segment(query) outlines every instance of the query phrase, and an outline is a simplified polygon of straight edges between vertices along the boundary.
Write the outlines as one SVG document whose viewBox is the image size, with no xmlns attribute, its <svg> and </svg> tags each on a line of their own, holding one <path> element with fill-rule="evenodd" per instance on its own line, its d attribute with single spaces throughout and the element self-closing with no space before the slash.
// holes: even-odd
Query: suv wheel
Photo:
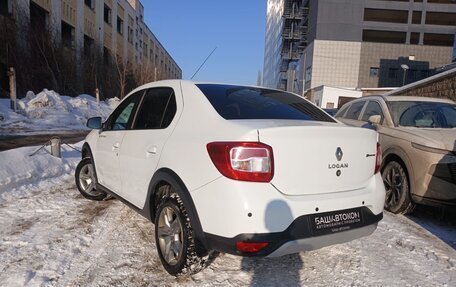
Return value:
<svg viewBox="0 0 456 287">
<path fill-rule="evenodd" d="M 385 187 L 386 192 L 385 203 L 384 208 L 392 213 L 399 214 L 405 214 L 409 213 L 413 211 L 414 205 L 410 197 L 409 181 L 407 175 L 406 171 L 402 164 L 394 160 L 387 163 L 382 173 L 382 177 Z"/>
<path fill-rule="evenodd" d="M 83 158 L 76 168 L 75 175 L 76 186 L 81 194 L 86 198 L 92 200 L 100 201 L 106 198 L 107 194 L 105 192 L 96 189 L 96 183 L 97 181 L 93 164 L 91 158 Z"/>
<path fill-rule="evenodd" d="M 175 193 L 170 193 L 166 192 L 165 194 L 169 194 L 162 198 L 156 213 L 155 220 L 155 236 L 158 253 L 163 266 L 170 275 L 177 276 L 187 274 L 192 274 L 200 271 L 206 267 L 211 255 L 207 256 L 203 258 L 198 256 L 195 251 L 195 245 L 193 237 L 193 232 L 190 220 L 181 198 Z M 164 186 L 161 188 L 169 188 L 169 186 Z"/>
</svg>

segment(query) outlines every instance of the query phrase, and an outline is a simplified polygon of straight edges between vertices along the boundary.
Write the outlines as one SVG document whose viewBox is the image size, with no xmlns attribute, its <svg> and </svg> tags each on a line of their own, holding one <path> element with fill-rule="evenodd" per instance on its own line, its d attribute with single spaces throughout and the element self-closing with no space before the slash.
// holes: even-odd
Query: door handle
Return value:
<svg viewBox="0 0 456 287">
<path fill-rule="evenodd" d="M 148 148 L 147 153 L 148 155 L 152 154 L 156 154 L 157 152 L 157 146 L 152 146 Z"/>
<path fill-rule="evenodd" d="M 112 149 L 113 151 L 119 148 L 120 144 L 119 143 L 115 143 L 112 147 Z"/>
<path fill-rule="evenodd" d="M 99 134 L 99 137 L 102 138 L 106 138 L 106 135 L 104 134 Z"/>
</svg>

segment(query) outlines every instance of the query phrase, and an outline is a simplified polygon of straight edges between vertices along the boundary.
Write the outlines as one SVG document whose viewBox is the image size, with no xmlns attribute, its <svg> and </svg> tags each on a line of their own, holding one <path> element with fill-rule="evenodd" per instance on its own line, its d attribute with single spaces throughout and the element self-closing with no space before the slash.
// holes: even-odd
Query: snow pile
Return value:
<svg viewBox="0 0 456 287">
<path fill-rule="evenodd" d="M 30 155 L 40 148 L 38 146 L 32 147 L 26 147 L 0 152 L 0 195 L 9 191 L 22 185 L 32 185 L 38 183 L 44 179 L 53 178 L 72 173 L 81 158 L 80 152 L 66 145 L 62 145 L 62 158 L 57 158 L 52 156 L 43 149 L 31 157 Z M 80 150 L 83 142 L 81 142 L 71 146 Z"/>
<path fill-rule="evenodd" d="M 13 131 L 40 131 L 52 129 L 69 130 L 79 130 L 86 129 L 86 122 L 89 117 L 100 116 L 105 119 L 117 105 L 120 102 L 118 98 L 111 99 L 98 105 L 95 98 L 89 95 L 84 94 L 77 97 L 62 96 L 55 92 L 44 89 L 41 93 L 36 95 L 32 92 L 28 92 L 25 98 L 17 101 L 18 113 L 14 113 L 10 108 L 10 103 L 9 99 L 0 99 L 0 133 L 4 130 L 3 132 L 9 134 Z"/>
</svg>

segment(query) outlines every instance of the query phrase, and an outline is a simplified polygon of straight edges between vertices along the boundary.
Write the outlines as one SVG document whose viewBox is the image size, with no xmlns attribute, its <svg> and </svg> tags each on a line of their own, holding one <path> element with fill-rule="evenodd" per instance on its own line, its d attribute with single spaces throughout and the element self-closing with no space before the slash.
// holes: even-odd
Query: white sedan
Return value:
<svg viewBox="0 0 456 287">
<path fill-rule="evenodd" d="M 344 242 L 372 234 L 382 217 L 385 191 L 379 171 L 381 157 L 376 131 L 344 126 L 303 98 L 283 91 L 247 86 L 199 83 L 177 80 L 170 80 L 147 84 L 136 89 L 127 96 L 103 124 L 100 117 L 89 119 L 88 126 L 94 129 L 87 137 L 83 149 L 83 158 L 76 171 L 76 183 L 81 193 L 89 199 L 102 200 L 111 195 L 119 199 L 154 223 L 157 248 L 164 267 L 171 275 L 197 272 L 213 250 L 244 256 L 280 256 Z"/>
</svg>

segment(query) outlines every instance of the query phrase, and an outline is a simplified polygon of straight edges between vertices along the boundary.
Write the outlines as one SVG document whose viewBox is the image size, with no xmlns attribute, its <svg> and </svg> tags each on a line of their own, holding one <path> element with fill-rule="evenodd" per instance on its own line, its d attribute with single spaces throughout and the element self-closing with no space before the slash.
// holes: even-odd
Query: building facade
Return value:
<svg viewBox="0 0 456 287">
<path fill-rule="evenodd" d="M 270 87 L 286 89 L 300 93 L 323 85 L 348 88 L 396 87 L 422 79 L 432 74 L 435 68 L 450 63 L 452 59 L 452 48 L 456 31 L 456 1 L 451 0 L 301 0 L 268 0 L 265 58 L 263 82 Z M 288 71 L 285 75 L 283 69 L 278 63 L 283 62 L 284 51 L 280 49 L 274 50 L 281 52 L 275 54 L 270 46 L 279 45 L 286 47 L 288 33 L 285 28 L 287 20 L 286 7 L 293 4 L 304 12 L 299 25 L 301 39 L 298 46 L 299 58 L 286 67 Z M 275 14 L 270 12 L 271 7 L 281 11 Z M 283 61 L 276 60 L 279 56 Z"/>
<path fill-rule="evenodd" d="M 0 7 L 0 16 L 15 22 L 18 27 L 18 37 L 22 34 L 30 34 L 23 46 L 28 47 L 33 58 L 35 42 L 33 36 L 38 31 L 49 31 L 49 36 L 53 42 L 63 46 L 70 57 L 74 57 L 77 65 L 76 72 L 83 76 L 86 71 L 80 65 L 94 53 L 101 55 L 102 63 L 110 62 L 117 66 L 127 67 L 149 81 L 178 78 L 182 78 L 182 71 L 175 61 L 144 22 L 144 8 L 139 0 L 2 0 Z M 1 59 L 5 62 L 3 52 Z"/>
</svg>

